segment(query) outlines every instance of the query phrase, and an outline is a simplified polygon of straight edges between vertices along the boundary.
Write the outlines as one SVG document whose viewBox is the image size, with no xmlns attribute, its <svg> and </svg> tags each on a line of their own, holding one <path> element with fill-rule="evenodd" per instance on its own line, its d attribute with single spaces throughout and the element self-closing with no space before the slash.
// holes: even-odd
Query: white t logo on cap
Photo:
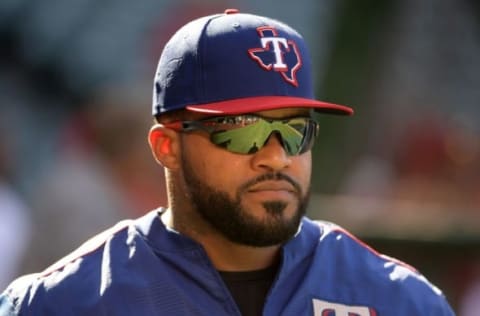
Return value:
<svg viewBox="0 0 480 316">
<path fill-rule="evenodd" d="M 269 48 L 269 43 L 272 43 L 273 49 L 273 51 L 275 55 L 275 62 L 272 67 L 276 70 L 283 70 L 287 69 L 287 65 L 284 63 L 283 58 L 283 54 L 282 50 L 280 46 L 281 45 L 286 49 L 288 49 L 288 44 L 286 39 L 285 38 L 275 37 L 262 37 L 261 40 L 262 46 L 265 50 Z"/>
<path fill-rule="evenodd" d="M 279 36 L 277 30 L 273 27 L 267 26 L 257 27 L 257 31 L 260 36 L 260 41 L 261 47 L 248 49 L 248 53 L 252 59 L 256 61 L 263 69 L 280 73 L 284 80 L 297 88 L 299 84 L 295 73 L 301 68 L 302 64 L 301 56 L 298 48 L 295 42 Z M 288 53 L 288 59 L 284 58 Z"/>
</svg>

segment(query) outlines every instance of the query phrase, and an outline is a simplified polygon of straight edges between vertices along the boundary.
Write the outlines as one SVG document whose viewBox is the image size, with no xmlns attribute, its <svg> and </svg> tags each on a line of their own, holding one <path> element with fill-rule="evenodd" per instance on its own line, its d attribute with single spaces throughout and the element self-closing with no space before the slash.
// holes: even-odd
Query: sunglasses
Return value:
<svg viewBox="0 0 480 316">
<path fill-rule="evenodd" d="M 231 152 L 241 154 L 253 154 L 262 148 L 267 142 L 273 132 L 280 137 L 282 146 L 287 154 L 292 156 L 304 153 L 311 149 L 318 132 L 318 123 L 310 117 L 297 117 L 277 119 L 266 118 L 259 116 L 250 114 L 242 115 L 215 117 L 192 121 L 178 121 L 166 124 L 164 126 L 178 131 L 187 132 L 201 130 L 208 133 L 212 143 Z"/>
</svg>

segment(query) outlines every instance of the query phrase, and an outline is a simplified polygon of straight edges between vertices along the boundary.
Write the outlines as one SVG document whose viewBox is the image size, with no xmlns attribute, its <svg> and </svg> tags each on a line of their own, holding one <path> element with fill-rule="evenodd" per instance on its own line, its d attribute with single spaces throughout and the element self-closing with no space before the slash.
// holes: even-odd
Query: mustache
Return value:
<svg viewBox="0 0 480 316">
<path fill-rule="evenodd" d="M 295 191 L 299 196 L 302 196 L 302 190 L 300 185 L 294 179 L 287 175 L 283 173 L 279 172 L 274 172 L 276 173 L 266 173 L 261 175 L 246 182 L 241 186 L 239 191 L 242 192 L 247 191 L 249 187 L 253 186 L 259 183 L 266 181 L 286 181 L 290 184 L 291 184 Z"/>
</svg>

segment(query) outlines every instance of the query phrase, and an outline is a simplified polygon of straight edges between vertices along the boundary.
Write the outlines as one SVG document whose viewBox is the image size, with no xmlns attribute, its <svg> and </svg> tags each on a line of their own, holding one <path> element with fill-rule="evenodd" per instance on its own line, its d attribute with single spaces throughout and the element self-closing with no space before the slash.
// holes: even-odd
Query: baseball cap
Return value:
<svg viewBox="0 0 480 316">
<path fill-rule="evenodd" d="M 288 107 L 305 107 L 312 108 L 320 112 L 349 115 L 353 114 L 353 109 L 347 106 L 316 100 L 314 96 L 311 69 L 311 60 L 304 40 L 300 34 L 291 27 L 280 21 L 257 15 L 242 13 L 235 9 L 227 9 L 224 13 L 207 16 L 191 21 L 179 29 L 166 44 L 160 58 L 154 80 L 153 105 L 153 115 L 159 115 L 172 111 L 183 109 L 215 115 L 223 114 L 232 115 Z"/>
</svg>

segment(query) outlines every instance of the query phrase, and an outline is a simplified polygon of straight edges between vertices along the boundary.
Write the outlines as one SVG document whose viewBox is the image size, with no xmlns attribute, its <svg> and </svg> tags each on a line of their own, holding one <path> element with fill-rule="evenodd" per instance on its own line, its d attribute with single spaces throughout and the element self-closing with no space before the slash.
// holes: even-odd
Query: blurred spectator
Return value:
<svg viewBox="0 0 480 316">
<path fill-rule="evenodd" d="M 468 287 L 461 300 L 459 308 L 459 316 L 476 316 L 480 315 L 480 261 L 477 265 L 477 268 L 473 277 Z"/>
<path fill-rule="evenodd" d="M 408 201 L 414 204 L 428 206 L 437 206 L 438 212 L 454 211 L 460 214 L 468 214 L 472 218 L 480 219 L 478 189 L 480 174 L 480 147 L 474 130 L 465 125 L 454 124 L 454 120 L 433 110 L 427 113 L 422 112 L 406 121 L 392 133 L 395 137 L 389 138 L 384 138 L 378 147 L 377 154 L 366 155 L 357 161 L 345 182 L 342 192 L 359 197 L 367 197 L 377 199 L 389 199 L 392 206 L 396 202 Z M 390 148 L 388 152 L 382 151 L 383 146 Z"/>
<path fill-rule="evenodd" d="M 58 151 L 45 171 L 31 197 L 34 213 L 33 241 L 24 268 L 25 272 L 40 270 L 51 264 L 63 254 L 73 249 L 90 236 L 104 229 L 122 219 L 136 217 L 165 202 L 163 170 L 154 164 L 153 159 L 142 157 L 150 154 L 147 143 L 147 134 L 144 109 L 149 107 L 136 100 L 127 100 L 119 98 L 114 100 L 98 99 L 82 108 L 67 121 L 59 139 Z"/>
<path fill-rule="evenodd" d="M 394 149 L 392 162 L 396 176 L 395 181 L 392 185 L 392 190 L 391 194 L 394 199 L 407 199 L 422 203 L 439 204 L 445 207 L 454 207 L 458 209 L 461 204 L 463 209 L 466 201 L 469 197 L 459 189 L 458 184 L 454 180 L 454 175 L 457 171 L 458 167 L 447 154 L 446 145 L 447 137 L 451 132 L 449 126 L 445 123 L 447 118 L 440 118 L 433 112 L 421 116 L 412 118 L 410 122 L 405 122 L 405 129 L 396 142 Z"/>
<path fill-rule="evenodd" d="M 0 253 L 2 258 L 0 261 L 0 290 L 6 287 L 19 272 L 19 267 L 24 257 L 25 253 L 30 237 L 30 211 L 26 203 L 10 182 L 8 174 L 10 169 L 9 166 L 10 151 L 4 136 L 8 134 L 1 131 L 0 134 Z"/>
</svg>

